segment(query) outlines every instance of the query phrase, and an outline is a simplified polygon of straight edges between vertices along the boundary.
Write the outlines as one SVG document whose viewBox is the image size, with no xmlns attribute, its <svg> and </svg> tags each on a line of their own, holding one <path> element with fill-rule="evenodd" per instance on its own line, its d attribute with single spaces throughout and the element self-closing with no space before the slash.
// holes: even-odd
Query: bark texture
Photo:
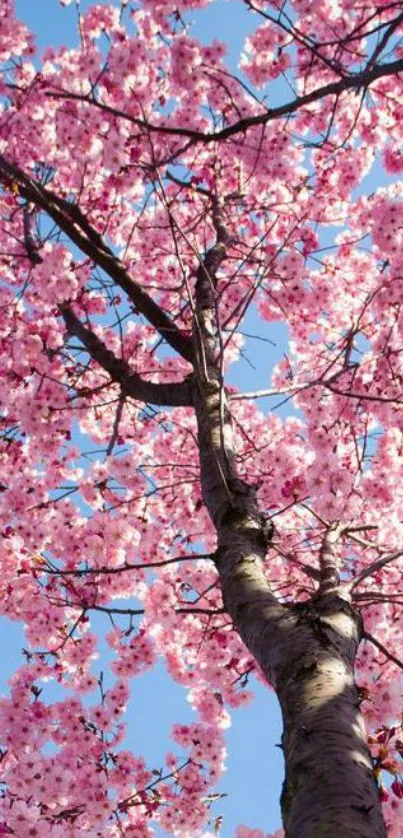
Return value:
<svg viewBox="0 0 403 838">
<path fill-rule="evenodd" d="M 360 618 L 340 588 L 328 589 L 309 602 L 292 606 L 280 604 L 270 590 L 262 566 L 267 550 L 269 534 L 255 498 L 254 490 L 231 476 L 227 468 L 225 475 L 231 499 L 220 484 L 216 455 L 206 442 L 213 437 L 214 421 L 208 436 L 206 416 L 201 416 L 199 427 L 204 498 L 216 523 L 218 535 L 217 566 L 220 576 L 225 607 L 233 619 L 234 626 L 260 666 L 267 680 L 275 689 L 281 705 L 284 724 L 283 746 L 286 772 L 281 803 L 286 838 L 387 838 L 360 706 L 359 694 L 354 677 L 354 661 L 362 633 Z M 206 405 L 213 405 L 214 399 L 206 399 Z"/>
<path fill-rule="evenodd" d="M 360 711 L 359 695 L 354 678 L 354 661 L 361 635 L 360 619 L 348 602 L 335 590 L 294 610 L 283 641 L 283 660 L 275 674 L 275 686 L 281 705 L 284 722 L 283 744 L 286 767 L 286 775 L 281 802 L 286 838 L 377 838 L 386 834 L 381 812 L 378 789 L 374 778 L 372 762 L 366 740 L 365 726 Z"/>
<path fill-rule="evenodd" d="M 381 806 L 354 677 L 354 663 L 362 632 L 361 618 L 351 605 L 348 592 L 340 585 L 337 544 L 341 527 L 331 525 L 326 533 L 320 555 L 321 569 L 317 594 L 307 603 L 281 604 L 271 590 L 262 566 L 272 537 L 270 527 L 259 507 L 255 487 L 238 478 L 230 412 L 221 372 L 222 351 L 215 302 L 216 273 L 225 256 L 228 240 L 219 207 L 215 206 L 214 219 L 217 240 L 200 267 L 197 278 L 194 329 L 196 364 L 193 400 L 197 417 L 203 499 L 217 530 L 218 544 L 216 563 L 221 582 L 224 605 L 241 637 L 277 693 L 281 705 L 284 723 L 283 745 L 286 773 L 281 803 L 286 838 L 386 838 Z"/>
<path fill-rule="evenodd" d="M 232 492 L 232 503 L 228 500 L 226 510 L 222 487 L 216 484 L 217 505 L 214 501 L 214 476 L 217 472 L 210 447 L 210 460 L 204 448 L 202 471 L 206 487 L 205 500 L 218 527 L 217 567 L 220 575 L 225 607 L 233 619 L 234 626 L 276 691 L 281 705 L 284 724 L 283 746 L 286 772 L 281 804 L 286 838 L 385 838 L 386 833 L 360 706 L 359 694 L 354 677 L 354 661 L 362 633 L 360 618 L 339 588 L 325 591 L 309 602 L 292 606 L 280 604 L 271 592 L 262 568 L 268 545 L 267 527 L 257 505 L 253 490 L 232 481 L 227 474 L 227 484 Z"/>
</svg>

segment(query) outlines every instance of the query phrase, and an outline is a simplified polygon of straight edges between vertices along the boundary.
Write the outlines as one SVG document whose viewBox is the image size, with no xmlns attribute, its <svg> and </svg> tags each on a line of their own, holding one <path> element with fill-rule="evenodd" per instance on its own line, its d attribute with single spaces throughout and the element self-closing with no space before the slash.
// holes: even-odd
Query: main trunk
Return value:
<svg viewBox="0 0 403 838">
<path fill-rule="evenodd" d="M 216 559 L 225 607 L 241 637 L 279 697 L 284 721 L 283 744 L 286 772 L 281 804 L 286 838 L 386 838 L 385 828 L 354 677 L 354 662 L 362 631 L 359 617 L 344 594 L 334 567 L 338 526 L 330 527 L 321 557 L 323 571 L 318 592 L 308 603 L 280 603 L 270 589 L 263 566 L 272 535 L 257 502 L 256 489 L 238 477 L 232 431 L 232 422 L 222 375 L 222 345 L 215 299 L 216 273 L 225 255 L 228 238 L 219 208 L 216 204 L 213 215 L 218 242 L 207 254 L 198 272 L 194 324 L 195 373 L 193 399 L 197 420 L 202 492 L 204 501 L 217 531 L 218 545 Z"/>
<path fill-rule="evenodd" d="M 227 548 L 222 545 L 218 553 L 218 565 L 226 608 L 232 616 L 236 628 L 276 692 L 281 705 L 284 727 L 282 740 L 285 762 L 285 776 L 281 805 L 286 838 L 385 838 L 386 834 L 371 756 L 368 748 L 364 723 L 360 710 L 359 692 L 354 680 L 354 662 L 362 630 L 360 618 L 339 590 L 335 589 L 302 604 L 284 606 L 275 601 L 262 574 L 254 541 L 239 550 L 236 537 L 232 541 L 229 529 L 226 534 Z"/>
<path fill-rule="evenodd" d="M 286 773 L 281 803 L 286 838 L 385 838 L 386 834 L 360 707 L 359 695 L 354 678 L 354 664 L 362 630 L 360 618 L 344 595 L 342 588 L 329 589 L 303 604 L 283 605 L 271 592 L 262 566 L 267 550 L 269 534 L 256 500 L 255 490 L 238 479 L 233 472 L 233 452 L 220 449 L 220 442 L 230 446 L 229 422 L 226 406 L 219 408 L 225 424 L 220 433 L 218 417 L 213 423 L 208 421 L 208 409 L 218 409 L 219 388 L 211 387 L 203 400 L 197 395 L 195 400 L 199 423 L 200 458 L 204 498 L 217 528 L 218 540 L 216 563 L 220 577 L 225 607 L 232 617 L 234 625 L 278 695 L 284 720 L 283 744 Z"/>
<path fill-rule="evenodd" d="M 360 629 L 357 617 L 350 605 L 334 592 L 295 611 L 298 616 L 289 627 L 284 641 L 283 660 L 275 676 L 275 686 L 281 705 L 284 723 L 283 743 L 286 773 L 281 802 L 286 838 L 380 838 L 386 834 L 380 809 L 379 794 L 374 778 L 372 761 L 368 750 L 364 724 L 360 711 L 359 695 L 354 678 L 354 660 L 360 636 Z"/>
</svg>

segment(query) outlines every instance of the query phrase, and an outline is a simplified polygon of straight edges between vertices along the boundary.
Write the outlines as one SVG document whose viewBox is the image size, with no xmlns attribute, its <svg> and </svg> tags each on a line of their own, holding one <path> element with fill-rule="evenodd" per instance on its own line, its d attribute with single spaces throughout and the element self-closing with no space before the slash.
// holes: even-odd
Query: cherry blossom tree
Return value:
<svg viewBox="0 0 403 838">
<path fill-rule="evenodd" d="M 401 724 L 403 513 L 403 200 L 398 176 L 403 170 L 403 13 L 401 3 L 387 0 L 233 0 L 227 7 L 245 6 L 253 23 L 236 71 L 226 57 L 225 35 L 205 45 L 194 36 L 191 16 L 214 0 L 111 2 L 90 6 L 61 0 L 77 18 L 77 42 L 40 53 L 10 0 L 2 0 L 0 12 L 0 165 L 1 437 L 0 441 L 1 613 L 26 626 L 26 660 L 11 679 L 9 696 L 0 699 L 1 769 L 0 834 L 23 836 L 153 836 L 155 827 L 178 836 L 219 835 L 213 790 L 225 766 L 225 734 L 230 710 L 249 701 L 248 679 L 252 672 L 275 690 L 282 708 L 285 775 L 281 804 L 286 838 L 400 838 L 403 815 L 403 734 Z M 126 747 L 123 720 L 133 678 L 149 670 L 162 655 L 171 678 L 186 688 L 197 721 L 172 728 L 173 745 L 161 773 Z M 261 392 L 244 392 L 227 378 L 249 346 L 243 320 L 252 309 L 261 324 Z M 91 619 L 103 613 L 114 658 L 105 682 L 96 671 L 97 638 Z M 281 321 L 290 339 L 281 361 L 272 367 L 270 329 Z M 47 681 L 65 689 L 61 701 L 47 699 Z M 263 831 L 239 826 L 237 838 L 262 838 Z M 280 402 L 290 407 L 287 416 L 275 412 Z"/>
</svg>

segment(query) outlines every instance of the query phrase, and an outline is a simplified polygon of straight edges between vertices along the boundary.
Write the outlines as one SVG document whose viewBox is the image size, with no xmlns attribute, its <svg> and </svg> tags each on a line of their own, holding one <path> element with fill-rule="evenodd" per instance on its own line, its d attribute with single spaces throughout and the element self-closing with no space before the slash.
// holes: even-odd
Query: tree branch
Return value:
<svg viewBox="0 0 403 838">
<path fill-rule="evenodd" d="M 264 113 L 242 118 L 236 122 L 218 131 L 204 133 L 184 127 L 173 127 L 150 123 L 143 119 L 131 116 L 125 112 L 102 103 L 91 97 L 84 95 L 71 93 L 62 90 L 58 92 L 47 91 L 46 95 L 52 98 L 81 101 L 94 106 L 109 114 L 124 119 L 149 132 L 173 136 L 187 137 L 196 142 L 211 143 L 227 139 L 245 131 L 252 126 L 263 125 L 280 118 L 289 116 L 305 106 L 329 96 L 339 97 L 343 93 L 347 91 L 357 91 L 368 88 L 372 83 L 380 78 L 397 74 L 403 71 L 403 59 L 398 59 L 392 62 L 368 67 L 362 71 L 315 89 L 309 93 L 295 98 L 289 102 L 274 108 L 265 109 Z"/>
<path fill-rule="evenodd" d="M 393 554 L 379 559 L 375 561 L 365 568 L 346 586 L 349 590 L 353 590 L 355 588 L 366 578 L 372 575 L 379 570 L 394 560 L 401 557 L 403 553 L 403 551 L 401 550 Z"/>
<path fill-rule="evenodd" d="M 342 534 L 342 526 L 338 523 L 332 523 L 327 526 L 325 534 L 323 538 L 319 554 L 320 574 L 320 579 L 319 592 L 322 594 L 333 588 L 337 587 L 340 582 L 340 557 L 337 550 L 337 545 Z"/>
<path fill-rule="evenodd" d="M 123 289 L 136 308 L 158 332 L 164 340 L 184 358 L 192 364 L 193 358 L 193 345 L 190 337 L 183 333 L 160 307 L 141 287 L 133 278 L 120 260 L 104 242 L 99 234 L 91 225 L 78 207 L 59 197 L 40 184 L 0 154 L 0 179 L 7 187 L 15 186 L 22 197 L 44 210 L 79 249 L 87 255 L 97 265 L 104 270 L 111 279 Z"/>
<path fill-rule="evenodd" d="M 138 374 L 133 371 L 127 361 L 117 358 L 92 331 L 83 325 L 68 304 L 59 307 L 69 334 L 78 337 L 87 350 L 90 356 L 110 375 L 112 380 L 120 385 L 123 394 L 131 397 L 137 400 L 157 405 L 174 406 L 190 406 L 192 402 L 190 379 L 186 379 L 180 382 L 160 383 L 155 383 L 143 380 Z"/>
<path fill-rule="evenodd" d="M 372 643 L 386 658 L 388 660 L 403 670 L 403 662 L 395 656 L 376 638 L 371 634 L 369 632 L 365 631 L 363 635 L 363 639 L 368 641 Z"/>
<path fill-rule="evenodd" d="M 73 570 L 69 570 L 59 569 L 55 567 L 43 567 L 40 570 L 49 575 L 61 577 L 69 576 L 78 577 L 89 575 L 97 575 L 118 574 L 135 570 L 147 571 L 148 569 L 164 567 L 168 565 L 185 561 L 210 560 L 214 561 L 214 554 L 196 554 L 180 556 L 155 562 L 145 563 L 126 563 L 121 566 L 109 568 L 104 566 L 97 568 L 85 568 Z M 38 567 L 34 570 L 38 573 Z"/>
</svg>

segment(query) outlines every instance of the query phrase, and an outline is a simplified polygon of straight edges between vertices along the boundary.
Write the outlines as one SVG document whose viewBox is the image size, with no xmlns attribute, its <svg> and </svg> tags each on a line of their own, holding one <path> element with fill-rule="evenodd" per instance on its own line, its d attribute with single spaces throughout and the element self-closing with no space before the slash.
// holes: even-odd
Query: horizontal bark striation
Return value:
<svg viewBox="0 0 403 838">
<path fill-rule="evenodd" d="M 262 565 L 265 550 L 256 517 L 235 515 L 231 523 L 227 518 L 219 534 L 218 566 L 225 606 L 232 618 L 236 629 L 260 666 L 269 683 L 274 686 L 281 705 L 284 724 L 283 745 L 286 773 L 281 804 L 286 838 L 387 838 L 360 706 L 359 694 L 354 677 L 354 662 L 362 631 L 360 618 L 337 588 L 320 595 L 305 604 L 283 605 L 271 594 Z"/>
<path fill-rule="evenodd" d="M 354 662 L 361 635 L 360 619 L 348 602 L 335 590 L 294 610 L 294 619 L 282 638 L 283 660 L 276 673 L 276 689 L 282 709 L 284 724 L 283 744 L 286 767 L 286 775 L 281 802 L 286 838 L 386 838 L 386 832 L 381 812 L 378 789 L 374 778 L 372 761 L 367 744 L 364 722 L 360 710 L 359 696 L 354 677 Z"/>
<path fill-rule="evenodd" d="M 284 722 L 283 744 L 286 767 L 286 776 L 282 797 L 282 810 L 286 838 L 387 838 L 379 798 L 359 704 L 359 695 L 354 678 L 354 661 L 362 633 L 359 616 L 337 586 L 330 588 L 333 572 L 326 575 L 325 583 L 312 600 L 303 604 L 287 605 L 280 603 L 271 591 L 263 565 L 270 542 L 270 530 L 257 502 L 255 488 L 237 478 L 232 440 L 231 423 L 224 393 L 209 383 L 201 395 L 200 386 L 195 390 L 194 400 L 198 422 L 202 491 L 205 502 L 217 530 L 218 542 L 216 558 L 225 608 L 231 616 L 235 628 L 261 668 L 268 682 L 274 686 L 280 701 Z"/>
<path fill-rule="evenodd" d="M 362 631 L 359 617 L 340 589 L 337 544 L 340 533 L 337 527 L 328 527 L 320 558 L 320 584 L 316 597 L 305 603 L 281 604 L 271 590 L 263 567 L 271 537 L 270 528 L 259 507 L 255 487 L 240 479 L 237 472 L 231 417 L 221 371 L 220 334 L 215 298 L 216 272 L 225 255 L 228 240 L 220 213 L 216 210 L 215 225 L 217 240 L 199 270 L 196 285 L 196 309 L 193 332 L 196 360 L 193 399 L 197 419 L 202 496 L 217 531 L 216 563 L 220 578 L 224 604 L 238 632 L 278 695 L 284 719 L 283 745 L 286 765 L 286 776 L 282 797 L 282 809 L 286 838 L 386 838 L 379 797 L 359 706 L 359 695 L 354 679 L 354 662 Z"/>
</svg>

